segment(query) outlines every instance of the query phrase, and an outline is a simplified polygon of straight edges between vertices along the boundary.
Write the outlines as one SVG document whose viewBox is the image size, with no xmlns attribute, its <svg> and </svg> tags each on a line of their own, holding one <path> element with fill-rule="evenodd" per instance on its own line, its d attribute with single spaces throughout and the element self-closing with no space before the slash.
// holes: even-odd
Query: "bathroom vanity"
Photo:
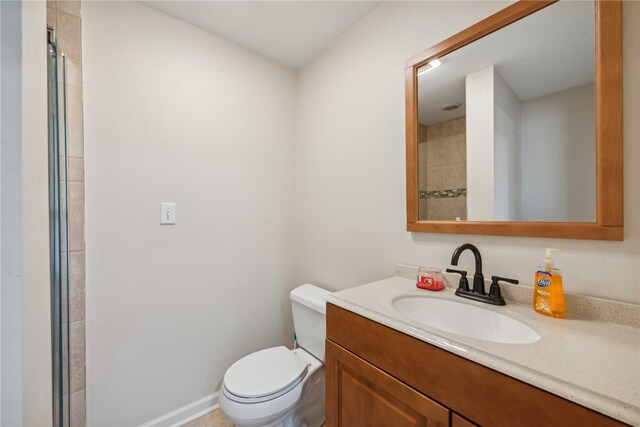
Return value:
<svg viewBox="0 0 640 427">
<path fill-rule="evenodd" d="M 348 427 L 379 425 L 402 426 L 597 426 L 640 425 L 640 330 L 637 326 L 612 323 L 611 319 L 553 319 L 535 314 L 529 306 L 511 303 L 503 308 L 457 298 L 451 289 L 433 292 L 416 289 L 415 280 L 398 276 L 335 293 L 328 299 L 326 357 L 327 389 L 327 425 Z M 407 298 L 439 299 L 499 314 L 531 328 L 541 337 L 533 343 L 493 342 L 435 328 L 414 319 L 398 309 L 397 301 Z M 635 314 L 626 306 L 620 315 L 632 319 Z"/>
</svg>

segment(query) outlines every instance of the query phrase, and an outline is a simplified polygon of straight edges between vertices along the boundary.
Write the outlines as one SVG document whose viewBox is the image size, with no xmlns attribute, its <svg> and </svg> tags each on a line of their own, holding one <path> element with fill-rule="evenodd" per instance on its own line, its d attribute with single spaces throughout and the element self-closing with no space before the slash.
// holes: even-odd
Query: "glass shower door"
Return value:
<svg viewBox="0 0 640 427">
<path fill-rule="evenodd" d="M 66 59 L 64 53 L 59 54 L 54 29 L 48 29 L 48 84 L 49 202 L 50 248 L 51 281 L 52 345 L 53 427 L 70 427 L 70 373 L 69 328 L 69 268 L 68 253 L 69 231 L 68 208 L 67 163 Z"/>
</svg>

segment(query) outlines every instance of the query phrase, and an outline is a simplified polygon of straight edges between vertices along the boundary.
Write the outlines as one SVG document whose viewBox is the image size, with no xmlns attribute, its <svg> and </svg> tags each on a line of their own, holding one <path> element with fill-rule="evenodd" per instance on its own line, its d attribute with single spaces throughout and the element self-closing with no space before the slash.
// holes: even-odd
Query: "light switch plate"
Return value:
<svg viewBox="0 0 640 427">
<path fill-rule="evenodd" d="M 160 225 L 172 225 L 176 223 L 176 203 L 161 203 L 161 214 Z"/>
</svg>

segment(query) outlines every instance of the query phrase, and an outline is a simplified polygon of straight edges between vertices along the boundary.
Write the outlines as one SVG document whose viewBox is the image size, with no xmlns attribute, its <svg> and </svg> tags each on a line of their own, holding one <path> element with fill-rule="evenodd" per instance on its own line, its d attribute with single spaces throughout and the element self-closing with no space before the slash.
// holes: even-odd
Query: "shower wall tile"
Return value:
<svg viewBox="0 0 640 427">
<path fill-rule="evenodd" d="M 82 158 L 84 156 L 83 141 L 83 93 L 82 88 L 67 85 L 67 123 L 68 145 L 68 153 L 70 157 Z"/>
<path fill-rule="evenodd" d="M 419 220 L 428 220 L 428 210 L 429 202 L 427 199 L 423 198 L 418 198 L 419 204 L 419 209 L 418 214 Z"/>
<path fill-rule="evenodd" d="M 60 0 L 56 2 L 58 10 L 80 18 L 80 9 L 81 5 L 80 1 L 74 1 L 70 0 L 64 1 Z"/>
<path fill-rule="evenodd" d="M 57 17 L 57 13 L 55 8 L 53 7 L 47 7 L 47 26 L 55 28 L 56 27 Z M 49 2 L 46 3 L 49 4 Z"/>
<path fill-rule="evenodd" d="M 71 427 L 86 427 L 86 411 L 85 390 L 81 390 L 71 394 Z"/>
<path fill-rule="evenodd" d="M 71 86 L 78 87 L 82 87 L 81 59 L 71 57 L 67 57 L 67 84 Z"/>
<path fill-rule="evenodd" d="M 81 60 L 76 58 L 67 57 L 67 84 L 74 87 L 82 87 Z"/>
<path fill-rule="evenodd" d="M 84 251 L 84 183 L 80 182 L 69 182 L 68 185 L 69 198 L 68 196 L 69 210 L 69 251 Z"/>
<path fill-rule="evenodd" d="M 418 137 L 417 141 L 419 144 L 423 143 L 427 141 L 427 126 L 421 123 L 418 123 Z"/>
<path fill-rule="evenodd" d="M 462 220 L 466 220 L 466 196 L 461 197 L 447 198 L 429 199 L 427 215 L 427 220 L 454 220 L 458 217 Z"/>
<path fill-rule="evenodd" d="M 453 208 L 454 215 L 459 216 L 461 220 L 466 221 L 467 219 L 467 196 L 462 196 L 460 197 L 453 198 L 453 205 L 452 210 Z"/>
<path fill-rule="evenodd" d="M 449 159 L 452 164 L 466 164 L 466 145 L 465 134 L 455 136 L 451 137 L 449 141 Z"/>
<path fill-rule="evenodd" d="M 70 374 L 71 392 L 72 394 L 85 388 L 85 321 L 71 322 L 70 331 Z"/>
<path fill-rule="evenodd" d="M 444 220 L 445 218 L 449 219 L 451 218 L 447 218 L 447 199 L 431 199 L 428 204 L 427 217 L 428 220 Z"/>
<path fill-rule="evenodd" d="M 447 189 L 458 189 L 467 188 L 466 177 L 466 168 L 461 167 L 453 163 L 448 169 L 447 180 Z"/>
<path fill-rule="evenodd" d="M 58 44 L 62 51 L 68 58 L 72 58 L 78 61 L 81 61 L 81 30 L 80 17 L 72 15 L 63 11 L 58 6 L 57 13 L 57 18 L 58 28 L 56 28 L 56 33 Z"/>
<path fill-rule="evenodd" d="M 466 189 L 466 118 L 464 117 L 430 125 L 426 127 L 427 142 L 419 145 L 426 146 L 420 152 L 427 152 L 419 157 L 419 176 L 423 175 L 426 168 L 426 178 L 421 178 L 419 190 L 427 192 L 451 190 L 452 191 Z M 466 220 L 466 196 L 459 196 L 446 199 L 438 198 L 420 199 L 419 218 L 431 220 L 453 220 L 458 217 Z"/>
<path fill-rule="evenodd" d="M 69 316 L 70 322 L 85 320 L 85 252 L 69 252 L 69 274 L 70 278 L 69 283 Z"/>
<path fill-rule="evenodd" d="M 442 123 L 437 123 L 427 127 L 427 139 L 428 141 L 441 138 L 442 136 Z"/>
<path fill-rule="evenodd" d="M 438 139 L 439 140 L 431 141 L 427 142 L 428 149 L 429 153 L 427 161 L 427 166 L 443 166 L 449 164 L 449 155 L 448 140 Z"/>
<path fill-rule="evenodd" d="M 419 190 L 426 190 L 427 186 L 428 174 L 427 168 L 423 167 L 418 167 L 418 186 Z M 421 165 L 426 164 L 428 157 L 427 151 L 428 147 L 426 142 L 424 143 L 418 144 L 418 164 Z"/>
<path fill-rule="evenodd" d="M 84 178 L 84 162 L 82 158 L 70 157 L 68 159 L 68 180 L 73 181 L 82 182 Z"/>
<path fill-rule="evenodd" d="M 442 136 L 444 138 L 456 135 L 465 134 L 466 132 L 466 120 L 465 116 L 460 118 L 446 121 L 441 123 L 442 129 Z"/>
<path fill-rule="evenodd" d="M 427 183 L 428 181 L 427 189 L 428 191 L 439 190 L 443 190 L 448 189 L 448 183 L 447 175 L 449 171 L 447 166 L 436 165 L 427 168 Z"/>
<path fill-rule="evenodd" d="M 78 87 L 82 87 L 81 58 L 82 60 L 81 49 L 81 22 L 79 17 L 62 11 L 58 7 L 57 16 L 57 23 L 56 34 L 60 51 L 65 54 L 67 61 L 67 84 Z M 62 62 L 60 60 L 60 68 Z"/>
</svg>

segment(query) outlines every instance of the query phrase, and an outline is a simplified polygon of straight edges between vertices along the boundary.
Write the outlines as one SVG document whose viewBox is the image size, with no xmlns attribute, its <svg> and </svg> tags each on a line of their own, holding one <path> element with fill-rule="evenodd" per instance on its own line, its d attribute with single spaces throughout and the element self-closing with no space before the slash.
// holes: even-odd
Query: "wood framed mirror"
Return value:
<svg viewBox="0 0 640 427">
<path fill-rule="evenodd" d="M 602 240 L 623 240 L 622 45 L 622 5 L 620 1 L 566 2 L 521 0 L 409 59 L 405 71 L 406 123 L 407 230 L 415 232 L 541 237 Z"/>
</svg>

